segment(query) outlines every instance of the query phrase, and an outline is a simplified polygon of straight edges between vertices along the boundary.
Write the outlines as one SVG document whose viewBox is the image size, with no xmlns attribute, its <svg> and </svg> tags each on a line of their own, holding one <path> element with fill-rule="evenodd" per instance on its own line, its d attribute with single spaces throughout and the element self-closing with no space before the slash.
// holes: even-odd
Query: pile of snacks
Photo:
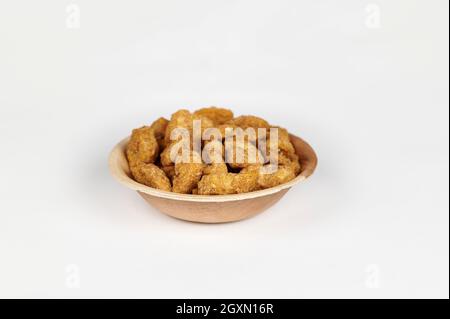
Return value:
<svg viewBox="0 0 450 319">
<path fill-rule="evenodd" d="M 170 120 L 161 117 L 150 125 L 133 130 L 126 152 L 132 176 L 138 182 L 157 189 L 185 194 L 216 195 L 245 193 L 277 186 L 293 179 L 300 173 L 301 167 L 293 145 L 290 140 L 287 130 L 279 127 L 271 126 L 266 120 L 253 116 L 243 116 L 235 117 L 231 110 L 213 107 L 196 110 L 193 114 L 187 110 L 180 110 L 173 114 Z M 182 153 L 187 147 L 190 152 Z M 248 134 L 254 131 L 256 135 Z M 196 139 L 200 135 L 200 141 Z"/>
</svg>

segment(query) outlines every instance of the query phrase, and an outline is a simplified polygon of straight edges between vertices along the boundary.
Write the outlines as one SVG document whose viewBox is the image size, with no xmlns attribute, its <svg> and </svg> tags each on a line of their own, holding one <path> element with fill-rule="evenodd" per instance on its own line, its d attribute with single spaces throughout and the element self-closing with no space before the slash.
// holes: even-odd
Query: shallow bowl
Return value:
<svg viewBox="0 0 450 319">
<path fill-rule="evenodd" d="M 127 187 L 138 192 L 149 204 L 158 210 L 168 215 L 179 219 L 193 222 L 208 223 L 221 223 L 239 221 L 256 215 L 266 210 L 276 203 L 295 185 L 303 181 L 312 175 L 317 165 L 317 157 L 311 146 L 306 142 L 300 138 L 291 134 L 290 137 L 300 161 L 301 167 L 301 173 L 294 179 L 287 183 L 271 188 L 253 192 L 233 195 L 193 195 L 173 193 L 152 188 L 137 182 L 132 178 L 125 152 L 129 137 L 117 144 L 111 152 L 109 158 L 109 165 L 110 171 L 114 178 Z"/>
</svg>

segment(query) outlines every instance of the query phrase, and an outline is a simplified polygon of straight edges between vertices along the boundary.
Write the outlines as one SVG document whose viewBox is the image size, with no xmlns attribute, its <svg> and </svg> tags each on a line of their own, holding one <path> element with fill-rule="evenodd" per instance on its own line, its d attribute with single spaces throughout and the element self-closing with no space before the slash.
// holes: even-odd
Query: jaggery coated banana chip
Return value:
<svg viewBox="0 0 450 319">
<path fill-rule="evenodd" d="M 175 164 L 175 174 L 173 178 L 173 192 L 179 193 L 188 194 L 192 193 L 192 190 L 195 189 L 202 176 L 205 165 L 201 160 L 200 155 L 194 153 L 187 163 L 179 162 Z"/>
<path fill-rule="evenodd" d="M 264 189 L 274 187 L 288 182 L 295 178 L 296 176 L 295 172 L 293 168 L 288 166 L 280 166 L 272 173 L 264 174 L 260 172 L 258 179 L 258 186 Z"/>
<path fill-rule="evenodd" d="M 172 160 L 173 153 L 172 155 L 171 151 L 172 153 L 172 149 L 178 142 L 170 142 L 160 155 L 160 159 L 162 166 L 166 167 L 167 166 L 173 166 L 175 161 Z M 174 155 L 178 156 L 182 156 L 182 148 L 179 148 L 177 153 Z"/>
<path fill-rule="evenodd" d="M 210 107 L 206 108 L 203 108 L 198 110 L 194 112 L 194 115 L 198 115 L 206 117 L 212 120 L 214 125 L 220 125 L 228 121 L 232 120 L 234 116 L 232 111 L 228 109 L 215 107 Z"/>
<path fill-rule="evenodd" d="M 243 169 L 240 173 L 256 173 L 258 176 L 257 184 L 260 189 L 264 189 L 273 187 L 289 182 L 297 176 L 296 172 L 297 166 L 289 160 L 284 167 L 284 165 L 275 166 L 270 164 L 263 166 L 253 165 Z M 297 167 L 300 169 L 300 166 Z"/>
<path fill-rule="evenodd" d="M 162 149 L 166 146 L 165 141 L 165 133 L 169 122 L 166 118 L 161 117 L 160 118 L 153 122 L 150 127 L 153 129 L 155 136 L 156 139 L 160 148 L 161 149 Z"/>
<path fill-rule="evenodd" d="M 214 127 L 214 122 L 209 118 L 200 114 L 193 114 L 188 111 L 183 109 L 176 112 L 172 114 L 171 119 L 168 124 L 165 133 L 165 142 L 167 146 L 171 142 L 181 139 L 179 135 L 178 138 L 172 138 L 172 132 L 177 129 L 185 129 L 189 132 L 191 139 L 194 134 L 194 121 L 197 121 L 200 126 L 201 124 L 201 131 L 197 133 L 199 133 L 201 139 L 201 135 L 206 129 Z"/>
<path fill-rule="evenodd" d="M 270 124 L 265 120 L 259 117 L 248 115 L 244 115 L 235 118 L 227 122 L 226 124 L 233 124 L 244 129 L 251 127 L 252 128 L 261 128 L 268 129 L 270 128 Z"/>
<path fill-rule="evenodd" d="M 219 195 L 234 194 L 250 192 L 259 189 L 258 180 L 259 176 L 257 171 L 251 171 L 244 173 L 238 173 L 216 174 L 204 175 L 198 184 L 198 194 L 203 195 Z"/>
<path fill-rule="evenodd" d="M 141 164 L 131 167 L 132 174 L 136 181 L 140 183 L 148 186 L 153 188 L 160 189 L 166 191 L 171 191 L 171 184 L 169 179 L 164 172 L 157 166 L 151 163 L 149 164 Z"/>
<path fill-rule="evenodd" d="M 251 142 L 247 140 L 235 140 L 233 144 L 230 145 L 226 144 L 225 153 L 226 162 L 231 166 L 229 167 L 236 169 L 240 168 L 244 168 L 250 165 L 261 163 L 264 163 L 265 159 L 263 155 L 256 145 Z"/>
<path fill-rule="evenodd" d="M 126 152 L 131 172 L 135 180 L 145 185 L 163 190 L 186 194 L 213 195 L 238 194 L 269 188 L 288 182 L 296 177 L 301 171 L 300 162 L 287 130 L 280 127 L 272 126 L 264 119 L 249 115 L 233 118 L 233 114 L 230 110 L 216 107 L 208 107 L 192 112 L 182 109 L 172 114 L 170 120 L 161 117 L 148 126 L 133 130 Z M 273 154 L 278 155 L 278 161 L 274 161 Z"/>
<path fill-rule="evenodd" d="M 294 171 L 295 175 L 299 174 L 301 170 L 301 165 L 300 165 L 298 156 L 295 154 L 290 154 L 286 155 L 286 153 L 282 152 L 280 152 L 278 156 L 278 161 L 279 165 L 287 167 L 289 167 Z"/>
<path fill-rule="evenodd" d="M 129 162 L 132 166 L 137 165 L 141 163 L 153 163 L 157 158 L 159 154 L 159 146 L 153 130 L 151 127 L 145 126 L 140 128 L 133 130 L 130 140 L 127 146 L 126 153 Z"/>
<path fill-rule="evenodd" d="M 226 164 L 224 163 L 212 163 L 210 164 L 205 166 L 203 173 L 205 175 L 212 175 L 210 174 L 216 175 L 227 174 L 228 172 L 228 168 Z"/>
<path fill-rule="evenodd" d="M 273 127 L 271 128 L 276 128 L 278 133 L 278 139 L 276 142 L 278 145 L 278 150 L 290 155 L 295 153 L 295 149 L 290 139 L 288 131 L 286 129 L 279 127 Z M 270 138 L 270 132 L 269 130 L 268 144 L 267 142 L 268 154 L 270 151 L 270 149 L 272 141 Z"/>
<path fill-rule="evenodd" d="M 193 117 L 192 115 L 188 110 L 182 109 L 172 114 L 171 118 L 166 128 L 164 140 L 165 140 L 165 144 L 168 145 L 171 143 L 171 135 L 174 130 L 178 128 L 182 128 L 187 129 L 190 133 L 192 130 L 193 121 Z"/>
</svg>

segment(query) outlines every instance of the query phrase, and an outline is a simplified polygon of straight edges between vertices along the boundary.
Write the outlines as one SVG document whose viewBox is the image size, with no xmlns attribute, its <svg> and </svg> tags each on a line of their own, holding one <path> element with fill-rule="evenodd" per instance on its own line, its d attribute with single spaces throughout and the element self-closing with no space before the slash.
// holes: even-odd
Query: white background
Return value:
<svg viewBox="0 0 450 319">
<path fill-rule="evenodd" d="M 449 297 L 449 268 L 448 29 L 448 1 L 281 0 L 161 1 L 15 0 L 0 3 L 0 297 L 287 297 L 342 297 L 371 298 L 375 297 Z M 321 162 L 313 178 L 291 190 L 279 204 L 255 218 L 238 223 L 219 225 L 192 224 L 172 219 L 150 208 L 137 194 L 125 188 L 110 177 L 107 166 L 108 153 L 130 130 L 183 107 L 192 109 L 209 105 L 229 106 L 238 114 L 256 114 L 305 138 L 316 150 Z"/>
</svg>

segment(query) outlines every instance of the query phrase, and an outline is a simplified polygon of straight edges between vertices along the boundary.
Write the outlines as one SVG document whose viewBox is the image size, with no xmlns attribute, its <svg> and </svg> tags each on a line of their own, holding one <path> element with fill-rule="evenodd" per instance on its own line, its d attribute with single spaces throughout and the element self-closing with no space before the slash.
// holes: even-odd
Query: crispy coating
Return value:
<svg viewBox="0 0 450 319">
<path fill-rule="evenodd" d="M 270 124 L 265 120 L 256 116 L 244 115 L 245 116 L 240 116 L 235 118 L 225 124 L 233 124 L 244 129 L 249 128 L 247 127 L 258 128 L 263 128 L 267 129 L 270 128 Z"/>
<path fill-rule="evenodd" d="M 140 128 L 133 130 L 130 140 L 127 146 L 126 153 L 129 162 L 131 166 L 135 166 L 142 163 L 154 163 L 157 158 L 159 154 L 159 146 L 153 130 L 151 127 L 145 126 Z"/>
<path fill-rule="evenodd" d="M 260 189 L 260 185 L 258 184 L 259 176 L 258 172 L 254 171 L 252 171 L 245 173 L 246 172 L 241 172 L 235 177 L 234 186 L 236 190 L 237 193 L 245 193 L 255 191 L 259 189 Z"/>
<path fill-rule="evenodd" d="M 198 184 L 198 194 L 203 195 L 215 195 L 234 194 L 250 192 L 259 189 L 258 180 L 259 176 L 257 171 L 248 171 L 250 172 L 235 174 L 237 173 L 218 174 L 204 175 Z"/>
<path fill-rule="evenodd" d="M 279 165 L 289 167 L 294 171 L 295 175 L 299 174 L 301 170 L 301 165 L 300 165 L 298 156 L 295 154 L 291 154 L 287 155 L 283 152 L 280 152 L 279 155 L 278 159 Z"/>
<path fill-rule="evenodd" d="M 226 164 L 224 163 L 211 163 L 213 164 L 206 165 L 203 171 L 203 174 L 206 175 L 214 174 L 215 175 L 227 174 L 228 172 L 228 168 Z"/>
<path fill-rule="evenodd" d="M 161 162 L 163 166 L 168 166 L 174 163 L 173 162 L 170 157 L 171 148 L 178 142 L 183 138 L 181 136 L 176 139 L 178 140 L 171 140 L 171 135 L 174 130 L 178 128 L 183 128 L 188 130 L 190 141 L 190 147 L 192 150 L 194 134 L 201 134 L 198 137 L 201 142 L 202 135 L 205 130 L 214 126 L 213 121 L 210 119 L 201 115 L 195 115 L 191 114 L 188 110 L 179 110 L 172 115 L 171 119 L 168 124 L 165 131 L 164 142 L 166 146 L 161 155 Z M 194 121 L 201 121 L 201 131 L 198 132 L 194 131 Z"/>
<path fill-rule="evenodd" d="M 189 140 L 186 144 L 184 142 L 178 141 L 172 141 L 163 151 L 160 155 L 160 159 L 162 166 L 170 166 L 176 164 L 174 163 L 183 159 L 183 156 L 188 156 L 192 149 L 193 145 Z M 172 160 L 172 149 L 175 153 L 173 154 L 174 158 Z"/>
<path fill-rule="evenodd" d="M 234 179 L 237 174 L 233 173 L 228 173 L 224 174 L 217 175 L 219 174 L 204 175 L 198 184 L 198 195 L 217 195 L 234 194 L 236 191 L 233 186 L 234 186 Z"/>
<path fill-rule="evenodd" d="M 175 175 L 173 179 L 173 192 L 179 193 L 190 194 L 194 188 L 197 188 L 197 185 L 202 176 L 205 164 L 201 162 L 201 157 L 197 154 L 193 154 L 187 163 L 179 162 L 175 164 Z"/>
<path fill-rule="evenodd" d="M 180 110 L 172 114 L 170 121 L 162 117 L 153 122 L 150 126 L 145 126 L 134 130 L 127 146 L 126 153 L 132 175 L 136 181 L 145 185 L 163 190 L 186 194 L 213 195 L 236 194 L 249 192 L 272 187 L 288 182 L 297 176 L 301 170 L 299 159 L 290 140 L 288 131 L 280 127 L 271 127 L 268 122 L 261 118 L 253 116 L 240 116 L 234 119 L 231 110 L 214 107 L 207 107 L 192 113 L 187 110 Z M 263 165 L 270 161 L 270 128 L 278 128 L 278 138 L 272 150 L 276 150 L 278 157 L 278 167 L 272 163 Z M 187 153 L 183 153 L 179 143 L 181 136 L 172 142 L 171 133 L 177 128 L 185 128 L 189 134 L 189 139 L 184 141 Z M 267 134 L 266 138 L 259 136 L 252 136 L 249 131 L 244 131 L 250 128 L 256 129 L 263 128 Z M 205 130 L 216 128 L 222 135 L 222 139 L 218 136 L 205 134 Z M 234 129 L 232 139 L 225 140 L 225 128 Z M 198 137 L 194 137 L 194 133 L 200 133 L 209 140 L 201 139 L 201 143 L 194 145 Z M 171 154 L 175 147 L 179 148 L 178 156 L 171 160 Z M 194 154 L 185 159 L 182 155 L 190 153 L 194 150 Z M 198 130 L 198 122 L 193 121 L 201 121 L 201 131 Z M 257 147 L 262 147 L 265 154 Z"/>
<path fill-rule="evenodd" d="M 160 158 L 162 166 L 172 166 L 174 163 L 174 161 L 172 161 L 171 154 L 172 149 L 178 142 L 174 141 L 176 142 L 171 142 L 163 151 L 160 155 Z M 180 147 L 178 150 L 177 156 L 182 156 L 182 150 Z"/>
<path fill-rule="evenodd" d="M 169 144 L 161 153 L 160 156 L 160 160 L 163 167 L 173 166 L 173 163 L 170 157 L 171 147 L 172 149 L 173 144 Z"/>
<path fill-rule="evenodd" d="M 196 111 L 195 111 L 194 115 L 198 115 L 206 117 L 212 120 L 214 125 L 219 125 L 223 124 L 228 121 L 232 120 L 234 115 L 232 111 L 228 109 L 215 107 L 209 107 L 207 108 L 203 108 Z"/>
<path fill-rule="evenodd" d="M 214 121 L 211 119 L 205 116 L 197 114 L 194 114 L 192 118 L 192 119 L 197 121 L 201 121 L 201 132 L 202 136 L 203 134 L 207 129 L 216 127 L 215 126 Z M 197 132 L 193 132 L 194 135 Z M 200 138 L 202 137 L 201 135 Z"/>
<path fill-rule="evenodd" d="M 245 168 L 241 170 L 241 174 L 253 172 L 258 174 L 258 185 L 260 189 L 264 189 L 273 187 L 288 182 L 293 179 L 298 175 L 297 171 L 300 172 L 300 165 L 298 162 L 296 163 L 285 156 L 280 162 L 280 164 L 278 167 L 269 164 L 264 166 L 252 165 Z M 284 165 L 281 165 L 282 161 Z"/>
<path fill-rule="evenodd" d="M 267 174 L 259 174 L 258 183 L 259 186 L 264 189 L 274 187 L 288 182 L 296 177 L 295 171 L 291 167 L 285 166 L 279 166 L 277 170 L 273 173 Z"/>
<path fill-rule="evenodd" d="M 234 131 L 238 126 L 234 125 L 236 124 L 229 123 L 227 124 L 223 124 L 218 126 L 219 131 L 220 131 L 222 138 L 222 140 L 225 140 L 226 136 L 226 129 L 232 129 L 233 131 L 233 136 L 235 135 L 235 131 Z"/>
<path fill-rule="evenodd" d="M 158 167 L 151 163 L 149 164 L 140 164 L 135 166 L 131 166 L 131 171 L 136 181 L 147 186 L 159 189 L 166 191 L 171 191 L 171 186 L 170 181 L 163 171 Z"/>
<path fill-rule="evenodd" d="M 172 114 L 171 118 L 166 128 L 164 140 L 165 140 L 166 145 L 169 145 L 171 141 L 171 132 L 177 128 L 183 128 L 188 129 L 190 133 L 192 130 L 193 121 L 193 117 L 191 113 L 187 110 L 183 109 Z"/>
<path fill-rule="evenodd" d="M 213 140 L 213 141 L 206 142 L 205 146 L 203 147 L 202 154 L 202 158 L 204 162 L 208 164 L 213 163 L 219 163 L 224 162 L 225 150 L 225 148 L 222 142 L 220 141 Z"/>
<path fill-rule="evenodd" d="M 160 118 L 153 122 L 150 127 L 154 130 L 155 137 L 161 150 L 166 146 L 165 141 L 165 133 L 169 122 L 166 118 L 161 117 Z"/>
<path fill-rule="evenodd" d="M 278 129 L 278 150 L 284 152 L 289 155 L 294 154 L 295 154 L 295 149 L 290 139 L 288 131 L 286 129 L 279 127 L 272 127 Z M 270 132 L 269 132 L 267 144 L 268 149 L 268 153 L 270 153 L 270 142 L 271 144 L 270 136 Z"/>
<path fill-rule="evenodd" d="M 225 155 L 226 161 L 230 166 L 232 168 L 236 169 L 240 168 L 244 168 L 250 165 L 254 164 L 263 163 L 265 160 L 262 153 L 260 151 L 252 142 L 244 140 L 244 141 L 235 140 L 232 145 L 228 144 L 225 145 L 226 149 Z"/>
</svg>

